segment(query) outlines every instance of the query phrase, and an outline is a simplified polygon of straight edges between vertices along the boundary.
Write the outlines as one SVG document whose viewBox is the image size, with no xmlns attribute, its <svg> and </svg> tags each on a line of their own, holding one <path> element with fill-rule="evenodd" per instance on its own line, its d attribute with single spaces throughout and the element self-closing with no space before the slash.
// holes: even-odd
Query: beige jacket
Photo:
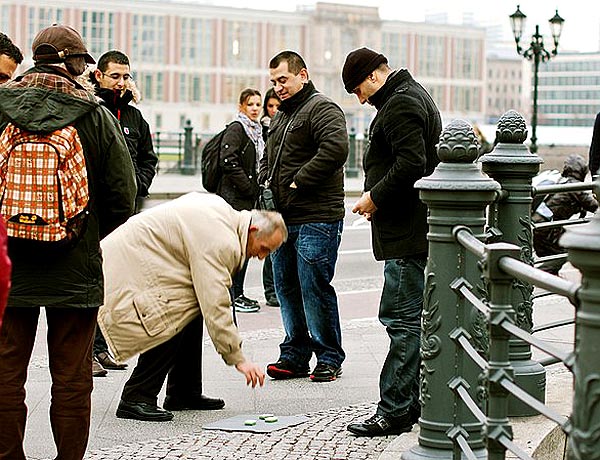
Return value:
<svg viewBox="0 0 600 460">
<path fill-rule="evenodd" d="M 102 241 L 105 292 L 104 305 L 99 309 L 98 322 L 112 352 L 118 361 L 125 361 L 166 341 L 175 335 L 194 318 L 201 313 L 213 344 L 226 363 L 233 366 L 245 360 L 241 348 L 241 340 L 232 318 L 229 289 L 232 282 L 232 275 L 240 269 L 245 259 L 250 215 L 248 211 L 236 211 L 217 195 L 190 193 L 177 199 L 152 208 L 134 216 Z"/>
</svg>

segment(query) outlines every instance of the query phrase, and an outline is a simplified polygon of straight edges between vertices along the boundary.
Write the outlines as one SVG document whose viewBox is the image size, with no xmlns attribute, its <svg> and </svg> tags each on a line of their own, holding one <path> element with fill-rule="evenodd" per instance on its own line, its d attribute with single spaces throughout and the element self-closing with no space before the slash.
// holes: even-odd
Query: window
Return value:
<svg viewBox="0 0 600 460">
<path fill-rule="evenodd" d="M 224 23 L 225 43 L 225 55 L 223 61 L 225 66 L 235 67 L 242 66 L 255 66 L 258 62 L 258 54 L 259 48 L 256 43 L 259 32 L 257 23 L 248 23 L 227 21 Z"/>
<path fill-rule="evenodd" d="M 134 15 L 132 19 L 132 52 L 130 57 L 130 61 L 137 62 L 161 64 L 167 61 L 165 54 L 165 30 L 164 17 L 160 16 L 144 15 Z"/>
<path fill-rule="evenodd" d="M 109 12 L 82 11 L 82 26 L 81 33 L 89 52 L 94 56 L 98 57 L 108 50 L 115 49 L 114 34 L 114 14 Z"/>
<path fill-rule="evenodd" d="M 49 26 L 55 23 L 63 23 L 63 13 L 62 9 L 47 7 L 30 7 L 28 13 L 29 17 L 28 26 L 28 43 L 30 45 L 37 34 L 40 30 Z"/>
<path fill-rule="evenodd" d="M 184 65 L 201 66 L 214 66 L 212 53 L 214 45 L 213 28 L 212 21 L 207 19 L 182 18 L 181 37 L 181 46 L 180 63 Z"/>
</svg>

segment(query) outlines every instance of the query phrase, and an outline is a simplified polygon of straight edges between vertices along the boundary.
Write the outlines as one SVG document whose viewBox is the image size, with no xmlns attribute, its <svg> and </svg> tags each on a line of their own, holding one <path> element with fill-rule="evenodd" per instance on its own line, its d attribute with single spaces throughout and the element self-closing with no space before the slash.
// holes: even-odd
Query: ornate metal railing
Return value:
<svg viewBox="0 0 600 460">
<path fill-rule="evenodd" d="M 597 358 L 598 330 L 600 326 L 600 221 L 597 216 L 587 224 L 569 226 L 561 241 L 568 250 L 570 262 L 582 272 L 582 283 L 574 283 L 534 268 L 530 211 L 533 193 L 531 180 L 537 173 L 542 160 L 523 145 L 527 134 L 525 122 L 518 113 L 510 111 L 498 123 L 496 149 L 478 160 L 478 144 L 471 126 L 460 120 L 451 123 L 441 135 L 437 151 L 441 161 L 433 174 L 416 182 L 421 198 L 429 207 L 429 250 L 422 322 L 421 415 L 418 445 L 401 455 L 404 460 L 440 458 L 449 459 L 504 459 L 508 450 L 519 458 L 531 459 L 524 448 L 514 442 L 509 416 L 542 414 L 559 425 L 568 436 L 574 457 L 579 460 L 600 460 L 600 362 Z M 535 337 L 534 333 L 553 325 L 533 328 L 533 285 L 564 297 L 576 307 L 576 342 L 574 351 L 564 352 Z M 573 415 L 569 420 L 544 404 L 546 377 L 544 365 L 532 360 L 532 345 L 573 371 L 575 384 Z"/>
<path fill-rule="evenodd" d="M 173 132 L 157 131 L 153 133 L 153 143 L 154 149 L 160 159 L 157 166 L 157 172 L 176 172 L 184 174 L 195 174 L 197 170 L 201 140 L 201 136 L 193 132 L 190 120 L 188 120 L 183 131 Z"/>
</svg>

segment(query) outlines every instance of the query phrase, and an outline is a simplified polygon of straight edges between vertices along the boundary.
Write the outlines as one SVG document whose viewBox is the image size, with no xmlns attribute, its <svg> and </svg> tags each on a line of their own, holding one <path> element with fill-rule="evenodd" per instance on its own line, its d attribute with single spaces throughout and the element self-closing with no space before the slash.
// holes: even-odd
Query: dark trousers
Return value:
<svg viewBox="0 0 600 460">
<path fill-rule="evenodd" d="M 81 460 L 85 453 L 89 434 L 92 382 L 91 353 L 98 308 L 46 308 L 49 367 L 52 380 L 51 392 L 50 421 L 59 460 Z M 5 313 L 0 336 L 0 459 L 25 460 L 23 444 L 27 412 L 25 401 L 25 387 L 27 371 L 35 340 L 40 308 L 8 308 Z"/>
<path fill-rule="evenodd" d="M 266 299 L 274 298 L 276 296 L 273 278 L 273 272 L 271 256 L 272 255 L 268 255 L 264 260 L 263 266 L 262 277 L 264 293 Z"/>
<path fill-rule="evenodd" d="M 243 265 L 239 272 L 234 275 L 232 279 L 232 286 L 230 292 L 231 292 L 232 302 L 238 297 L 244 295 L 244 285 L 248 264 L 248 260 L 246 260 Z"/>
<path fill-rule="evenodd" d="M 198 316 L 179 333 L 166 342 L 140 355 L 137 364 L 123 390 L 121 399 L 130 402 L 144 402 L 156 405 L 158 396 L 168 374 L 166 395 L 182 399 L 190 398 L 202 395 L 202 370 L 203 320 L 202 316 Z"/>
<path fill-rule="evenodd" d="M 108 346 L 106 341 L 102 333 L 100 328 L 96 325 L 95 335 L 93 345 L 93 354 L 96 355 L 103 352 L 108 352 Z"/>
</svg>

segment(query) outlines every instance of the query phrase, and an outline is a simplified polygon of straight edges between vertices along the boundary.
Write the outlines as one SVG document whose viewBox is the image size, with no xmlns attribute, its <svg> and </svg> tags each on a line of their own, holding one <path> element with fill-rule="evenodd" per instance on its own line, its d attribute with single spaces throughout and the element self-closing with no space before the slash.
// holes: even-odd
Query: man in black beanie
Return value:
<svg viewBox="0 0 600 460">
<path fill-rule="evenodd" d="M 358 436 L 375 436 L 397 434 L 410 431 L 420 416 L 419 395 L 420 341 L 425 267 L 427 258 L 427 208 L 420 200 L 414 184 L 417 180 L 432 173 L 439 161 L 436 148 L 442 126 L 439 112 L 434 101 L 424 88 L 414 80 L 406 69 L 392 70 L 385 56 L 367 48 L 352 51 L 347 57 L 341 74 L 347 92 L 355 94 L 362 105 L 367 102 L 377 108 L 377 114 L 370 126 L 368 147 L 364 155 L 365 180 L 363 196 L 355 203 L 353 210 L 371 221 L 373 250 L 376 260 L 384 260 L 384 284 L 379 307 L 379 318 L 390 336 L 390 347 L 380 377 L 380 401 L 375 415 L 363 422 L 348 425 L 348 430 Z"/>
</svg>

